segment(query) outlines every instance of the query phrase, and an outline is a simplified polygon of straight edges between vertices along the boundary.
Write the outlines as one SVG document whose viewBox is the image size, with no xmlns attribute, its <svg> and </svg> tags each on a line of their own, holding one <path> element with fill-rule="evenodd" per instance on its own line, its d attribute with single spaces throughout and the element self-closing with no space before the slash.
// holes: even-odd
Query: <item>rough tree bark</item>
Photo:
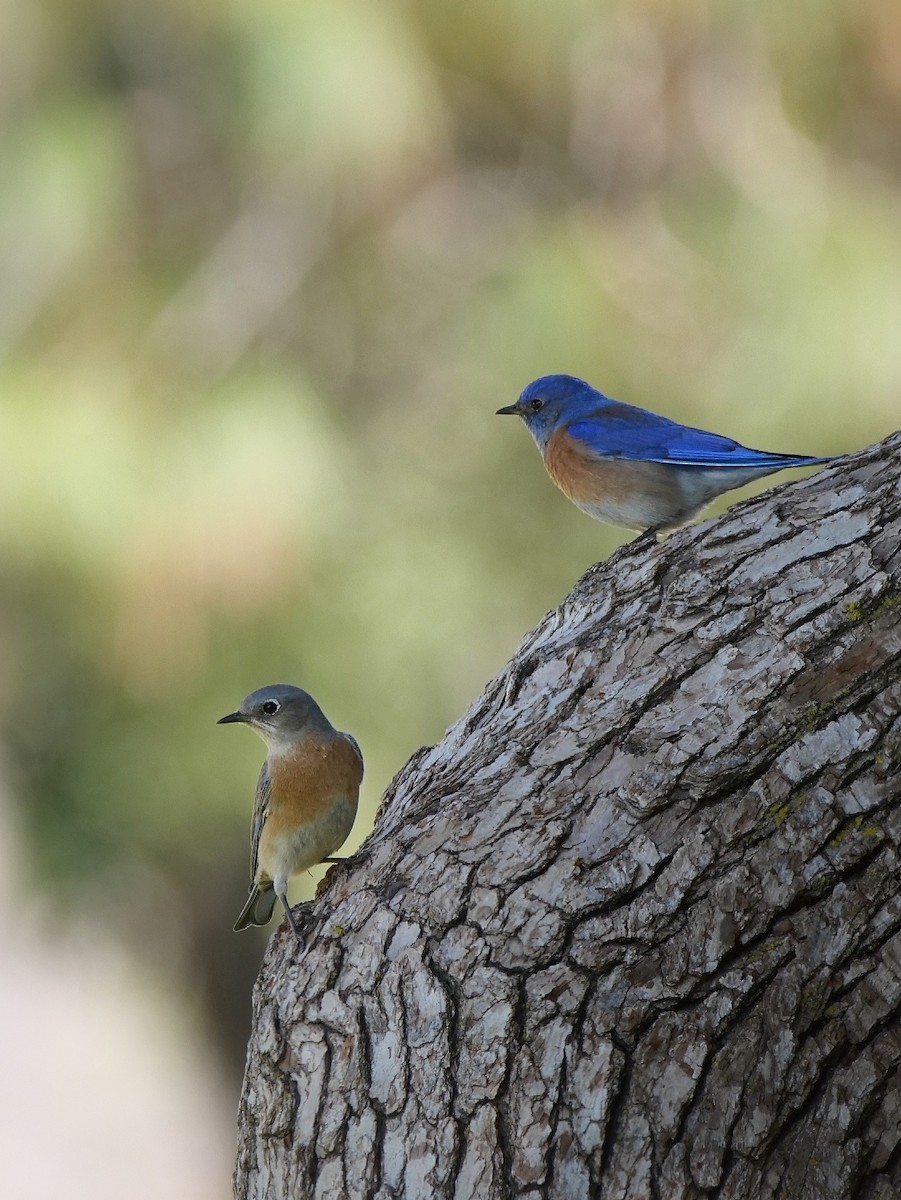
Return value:
<svg viewBox="0 0 901 1200">
<path fill-rule="evenodd" d="M 622 550 L 589 571 L 558 610 L 549 614 L 439 746 L 418 751 L 392 783 L 367 846 L 353 862 L 333 869 L 305 915 L 310 947 L 300 954 L 283 926 L 270 943 L 254 995 L 254 1019 L 241 1107 L 236 1193 L 242 1200 L 329 1198 L 661 1197 L 785 1198 L 886 1197 L 901 1194 L 901 547 L 901 435 L 845 463 L 737 506 L 720 519 L 677 533 L 658 546 Z"/>
</svg>

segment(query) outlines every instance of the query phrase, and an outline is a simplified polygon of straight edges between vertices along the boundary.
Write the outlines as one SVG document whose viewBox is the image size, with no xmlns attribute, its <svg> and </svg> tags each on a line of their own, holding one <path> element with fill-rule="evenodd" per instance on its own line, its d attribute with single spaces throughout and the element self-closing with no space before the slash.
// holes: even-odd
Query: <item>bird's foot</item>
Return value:
<svg viewBox="0 0 901 1200">
<path fill-rule="evenodd" d="M 280 897 L 287 920 L 300 949 L 305 949 L 306 945 L 305 941 L 300 931 L 291 908 L 285 897 Z"/>
<path fill-rule="evenodd" d="M 656 544 L 659 530 L 655 527 L 651 527 L 639 533 L 629 544 L 630 548 L 634 550 L 641 550 L 650 545 Z"/>
</svg>

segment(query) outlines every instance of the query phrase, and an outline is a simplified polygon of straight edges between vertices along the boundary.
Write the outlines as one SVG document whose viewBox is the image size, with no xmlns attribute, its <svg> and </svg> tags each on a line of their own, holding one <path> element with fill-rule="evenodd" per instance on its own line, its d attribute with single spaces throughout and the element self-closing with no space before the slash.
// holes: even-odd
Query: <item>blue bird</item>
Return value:
<svg viewBox="0 0 901 1200">
<path fill-rule="evenodd" d="M 572 502 L 595 519 L 650 535 L 688 522 L 720 494 L 782 469 L 828 463 L 833 458 L 769 453 L 748 448 L 726 437 L 687 426 L 648 411 L 609 398 L 581 379 L 566 375 L 549 375 L 529 383 L 515 404 L 500 408 L 497 413 L 521 416 L 535 440 L 552 480 Z"/>
</svg>

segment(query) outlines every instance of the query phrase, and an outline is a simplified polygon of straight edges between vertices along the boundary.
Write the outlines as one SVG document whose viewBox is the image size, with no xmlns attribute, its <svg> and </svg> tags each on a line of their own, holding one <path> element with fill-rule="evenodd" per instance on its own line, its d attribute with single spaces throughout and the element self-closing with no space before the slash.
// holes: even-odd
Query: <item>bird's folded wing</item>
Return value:
<svg viewBox="0 0 901 1200">
<path fill-rule="evenodd" d="M 350 734 L 344 731 L 342 735 L 351 745 L 355 752 L 359 760 L 361 775 L 362 776 L 364 765 L 363 755 L 360 747 L 356 739 Z"/>
<path fill-rule="evenodd" d="M 592 457 L 654 462 L 686 466 L 711 467 L 774 467 L 810 461 L 806 456 L 786 455 L 759 451 L 745 447 L 729 438 L 683 425 L 639 408 L 614 402 L 591 415 L 568 426 L 567 431 L 582 453 Z"/>
<path fill-rule="evenodd" d="M 268 769 L 268 764 L 264 762 L 258 779 L 252 823 L 251 856 L 251 881 L 255 880 L 257 871 L 260 840 L 263 828 L 269 809 L 271 797 L 271 782 Z"/>
</svg>

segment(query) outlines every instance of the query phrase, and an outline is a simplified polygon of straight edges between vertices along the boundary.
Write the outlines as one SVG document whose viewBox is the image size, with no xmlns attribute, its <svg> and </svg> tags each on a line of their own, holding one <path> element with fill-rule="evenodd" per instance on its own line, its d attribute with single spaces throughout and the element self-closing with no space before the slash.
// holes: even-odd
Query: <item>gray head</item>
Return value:
<svg viewBox="0 0 901 1200">
<path fill-rule="evenodd" d="M 313 698 L 305 691 L 290 684 L 273 684 L 254 691 L 243 700 L 237 710 L 221 718 L 217 723 L 243 723 L 254 729 L 269 746 L 294 742 L 301 733 L 314 730 L 329 731 L 332 727 Z"/>
</svg>

